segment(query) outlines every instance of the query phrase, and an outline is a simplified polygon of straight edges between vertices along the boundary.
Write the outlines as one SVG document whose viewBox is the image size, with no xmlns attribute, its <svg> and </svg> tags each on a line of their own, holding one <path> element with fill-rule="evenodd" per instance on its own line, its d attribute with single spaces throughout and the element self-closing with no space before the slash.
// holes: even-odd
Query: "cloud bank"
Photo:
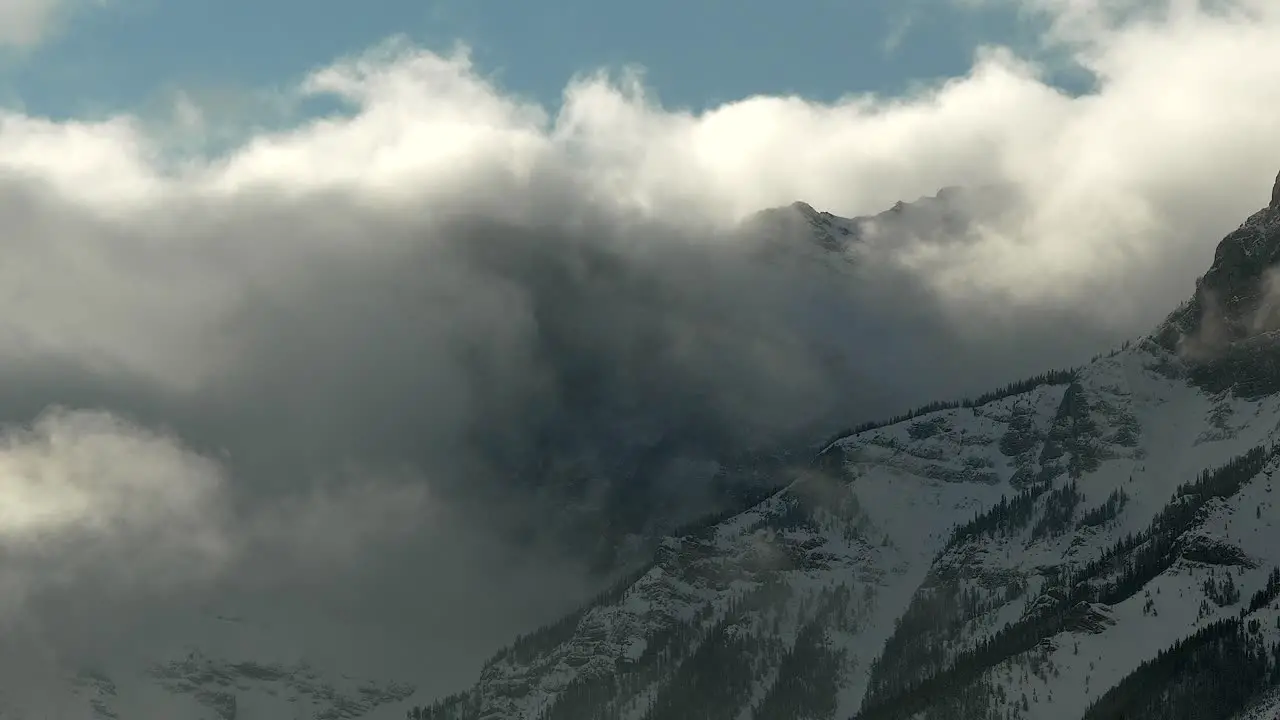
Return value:
<svg viewBox="0 0 1280 720">
<path fill-rule="evenodd" d="M 30 428 L 11 428 L 0 440 L 0 491 L 6 499 L 0 513 L 0 541 L 7 559 L 0 581 L 6 588 L 0 596 L 6 603 L 21 602 L 33 588 L 25 586 L 31 576 L 54 581 L 72 579 L 111 565 L 113 578 L 131 583 L 177 579 L 163 574 L 154 577 L 156 569 L 184 568 L 202 571 L 219 564 L 229 552 L 228 539 L 222 533 L 218 494 L 223 479 L 216 465 L 188 451 L 171 438 L 141 429 L 103 412 L 72 412 L 56 408 L 43 413 Z M 127 570 L 131 577 L 121 579 L 115 568 Z"/>
<path fill-rule="evenodd" d="M 96 538 L 167 549 L 135 567 L 267 611 L 307 597 L 330 625 L 382 624 L 371 658 L 395 658 L 430 678 L 426 691 L 455 688 L 494 645 L 579 598 L 588 586 L 571 562 L 512 552 L 510 538 L 541 539 L 570 500 L 630 523 L 688 508 L 723 453 L 786 443 L 942 396 L 970 392 L 1081 359 L 1152 326 L 1187 294 L 1221 236 L 1266 202 L 1280 154 L 1280 8 L 1265 2 L 1076 3 L 1025 3 L 1046 22 L 1045 46 L 1095 77 L 1092 91 L 1073 97 L 1046 83 L 1046 59 L 985 47 L 968 73 L 904 97 L 852 96 L 830 105 L 793 97 L 753 97 L 698 113 L 659 106 L 636 74 L 588 74 L 571 81 L 557 110 L 509 95 L 460 54 L 441 55 L 396 41 L 313 72 L 281 102 L 336 98 L 345 111 L 251 134 L 226 152 L 193 155 L 208 127 L 188 97 L 175 128 L 138 115 L 64 122 L 0 111 L 0 420 L 17 427 L 0 454 L 3 482 L 27 504 L 2 518 L 0 533 L 56 568 L 23 587 L 96 586 L 135 563 L 130 551 L 99 558 Z M 763 237 L 738 225 L 758 211 L 799 199 L 843 216 L 871 214 L 953 185 L 1015 188 L 996 213 L 952 199 L 887 216 L 851 259 L 831 254 L 790 235 Z M 157 586 L 141 579 L 114 585 L 137 609 Z M 215 569 L 212 581 L 175 573 L 193 566 Z M 430 652 L 402 638 L 435 638 Z"/>
</svg>

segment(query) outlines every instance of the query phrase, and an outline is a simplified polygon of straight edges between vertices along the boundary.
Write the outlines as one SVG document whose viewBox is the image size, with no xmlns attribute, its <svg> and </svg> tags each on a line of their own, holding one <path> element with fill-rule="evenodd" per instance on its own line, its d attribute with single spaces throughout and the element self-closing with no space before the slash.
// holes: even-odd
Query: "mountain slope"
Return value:
<svg viewBox="0 0 1280 720">
<path fill-rule="evenodd" d="M 130 629 L 127 640 L 79 657 L 54 656 L 38 629 L 8 627 L 0 658 L 5 671 L 0 677 L 0 717 L 9 720 L 56 718 L 63 720 L 232 720 L 248 718 L 292 718 L 389 720 L 402 717 L 416 698 L 412 678 L 391 679 L 360 676 L 357 663 L 331 658 L 310 659 L 298 650 L 298 642 L 276 632 L 274 627 L 254 619 L 192 609 L 186 612 L 156 615 L 154 627 Z"/>
<path fill-rule="evenodd" d="M 819 472 L 793 493 L 757 505 L 806 469 L 829 422 L 754 445 L 693 413 L 684 424 L 613 400 L 606 385 L 587 385 L 558 416 L 575 421 L 545 423 L 555 431 L 498 458 L 531 493 L 504 497 L 533 528 L 515 527 L 522 541 L 550 535 L 610 573 L 648 559 L 661 537 L 694 519 L 695 534 L 659 547 L 657 563 L 618 588 L 618 594 L 638 583 L 657 592 L 580 628 L 580 615 L 526 641 L 484 671 L 509 699 L 486 701 L 498 717 L 536 713 L 540 702 L 556 702 L 556 716 L 591 715 L 596 691 L 585 678 L 605 675 L 601 658 L 624 652 L 624 673 L 651 673 L 643 688 L 633 677 L 624 693 L 637 708 L 650 701 L 677 718 L 688 703 L 679 693 L 712 694 L 707 684 L 667 685 L 667 675 L 687 652 L 701 652 L 696 662 L 718 668 L 748 639 L 726 624 L 706 630 L 698 625 L 729 608 L 770 607 L 753 632 L 768 650 L 741 678 L 772 672 L 777 690 L 755 690 L 770 716 L 785 715 L 808 681 L 801 676 L 817 660 L 869 665 L 891 629 L 896 607 L 906 603 L 944 534 L 917 546 L 910 536 L 885 544 L 885 531 L 863 518 L 854 498 Z M 231 580 L 225 587 L 192 589 L 190 595 L 161 598 L 89 632 L 62 627 L 61 618 L 83 614 L 61 608 L 17 633 L 8 630 L 0 654 L 0 718 L 254 719 L 304 717 L 397 718 L 431 700 L 409 683 L 431 686 L 430 662 L 401 661 L 432 641 L 338 596 L 330 585 L 297 595 L 241 589 Z M 996 194 L 951 189 L 870 217 L 845 219 L 800 204 L 763 214 L 757 255 L 761 277 L 776 277 L 807 290 L 790 313 L 807 322 L 830 311 L 829 330 L 806 335 L 835 339 L 848 320 L 872 316 L 879 304 L 874 287 L 855 297 L 834 290 L 868 286 L 865 276 L 877 274 L 867 250 L 911 236 L 959 237 L 972 217 L 998 205 Z M 834 415 L 841 421 L 866 419 L 865 401 L 879 396 L 898 397 L 898 391 L 842 365 L 831 372 L 845 383 L 838 397 L 869 390 Z M 594 644 L 562 648 L 563 673 L 548 658 L 522 677 L 500 677 L 503 668 L 531 660 L 582 630 Z M 982 508 L 999 498 L 998 488 L 955 486 L 954 502 Z M 544 699 L 519 697 L 521 682 L 534 683 L 534 675 L 550 677 Z M 833 671 L 825 677 L 847 703 L 863 691 Z M 840 654 L 824 649 L 822 632 L 845 626 Z M 755 507 L 728 531 L 698 516 L 714 512 L 723 520 Z M 407 598 L 405 614 L 433 611 L 432 599 Z M 892 322 L 895 333 L 927 335 L 937 328 Z M 893 585 L 881 594 L 866 594 L 864 579 Z M 584 678 L 568 692 L 553 690 L 558 678 Z M 38 636 L 46 624 L 60 629 L 57 643 Z M 622 629 L 629 633 L 625 652 L 613 647 Z M 413 557 L 404 572 L 424 572 L 419 558 Z M 355 592 L 393 594 L 404 585 L 391 591 L 359 587 Z M 940 510 L 933 521 L 943 527 L 951 518 Z M 916 505 L 936 502 L 922 491 Z M 765 590 L 753 578 L 772 578 Z"/>
<path fill-rule="evenodd" d="M 737 250 L 718 262 L 741 265 L 758 284 L 780 283 L 789 289 L 761 311 L 786 317 L 782 324 L 798 332 L 767 336 L 758 316 L 736 331 L 779 347 L 802 344 L 806 361 L 795 374 L 820 379 L 801 413 L 761 399 L 731 413 L 711 412 L 687 400 L 706 394 L 707 387 L 693 387 L 668 399 L 656 387 L 642 399 L 619 400 L 620 389 L 595 382 L 603 371 L 587 361 L 563 380 L 576 402 L 553 420 L 528 454 L 511 451 L 526 439 L 522 434 L 490 453 L 497 458 L 512 454 L 504 471 L 534 491 L 518 504 L 543 510 L 525 514 L 517 538 L 552 536 L 559 550 L 580 553 L 602 571 L 612 571 L 648 557 L 657 539 L 705 513 L 743 510 L 764 491 L 777 489 L 776 475 L 790 466 L 807 464 L 815 438 L 841 424 L 872 419 L 879 409 L 925 399 L 931 391 L 896 386 L 901 367 L 862 350 L 859 333 L 874 334 L 893 357 L 931 355 L 921 345 L 945 346 L 952 331 L 921 315 L 905 321 L 894 310 L 898 293 L 878 286 L 876 279 L 890 272 L 892 249 L 919 244 L 939 247 L 975 241 L 975 228 L 995 222 L 1015 206 L 1013 190 L 1003 187 L 949 188 L 873 215 L 844 218 L 800 202 L 759 212 L 736 229 L 729 244 Z M 715 385 L 717 375 L 733 376 L 735 357 L 727 354 L 717 359 L 720 371 L 701 380 Z M 746 433 L 753 416 L 770 415 L 769 429 Z M 854 398 L 843 405 L 826 401 L 833 396 Z M 571 343 L 579 343 L 584 331 L 575 327 Z M 904 275 L 895 291 L 915 282 Z M 785 418 L 806 418 L 800 425 Z"/>
<path fill-rule="evenodd" d="M 889 424 L 868 426 L 833 441 L 781 491 L 751 509 L 666 542 L 649 567 L 571 617 L 523 639 L 490 661 L 473 689 L 417 714 L 432 718 L 646 719 L 685 718 L 1048 718 L 1262 717 L 1280 705 L 1271 689 L 1280 677 L 1280 514 L 1271 478 L 1280 466 L 1280 346 L 1276 342 L 1270 267 L 1280 258 L 1280 180 L 1270 205 L 1224 239 L 1192 298 L 1151 335 L 1072 371 L 1051 373 L 966 403 L 937 404 Z"/>
<path fill-rule="evenodd" d="M 894 407 L 920 399 L 892 386 L 891 372 L 842 332 L 852 324 L 864 325 L 887 345 L 905 346 L 904 355 L 931 336 L 944 345 L 949 331 L 919 321 L 906 323 L 888 309 L 894 305 L 887 292 L 875 290 L 874 277 L 886 274 L 886 248 L 922 242 L 938 246 L 971 241 L 974 226 L 989 222 L 1011 206 L 1011 192 L 1002 188 L 943 188 L 937 194 L 872 215 L 844 219 L 801 202 L 760 212 L 737 228 L 731 238 L 734 254 L 716 258 L 719 264 L 739 266 L 761 288 L 775 282 L 788 289 L 736 331 L 774 345 L 803 347 L 804 363 L 795 371 L 802 376 L 823 378 L 802 411 L 786 410 L 762 398 L 732 412 L 718 412 L 689 399 L 702 397 L 719 376 L 733 376 L 739 350 L 717 357 L 718 372 L 699 379 L 703 384 L 665 398 L 666 387 L 654 387 L 643 397 L 619 397 L 625 389 L 603 384 L 610 374 L 593 360 L 578 364 L 562 381 L 575 402 L 551 420 L 526 453 L 511 451 L 529 438 L 522 434 L 489 453 L 509 460 L 503 471 L 534 491 L 520 502 L 546 511 L 529 513 L 517 537 L 551 535 L 560 549 L 582 554 L 606 572 L 647 557 L 655 540 L 704 513 L 744 510 L 763 490 L 776 490 L 776 469 L 807 462 L 814 437 L 840 424 L 874 417 L 868 408 Z M 761 336 L 765 317 L 777 313 L 788 333 Z M 858 400 L 841 406 L 826 401 L 831 383 Z M 769 415 L 769 427 L 747 432 L 753 421 L 748 416 Z M 575 326 L 567 343 L 576 345 L 591 334 Z M 681 367 L 694 361 L 681 350 L 672 350 Z M 726 308 L 715 312 L 727 324 L 734 319 Z M 663 287 L 663 293 L 682 293 L 681 288 Z M 710 348 L 720 342 L 706 332 Z"/>
</svg>

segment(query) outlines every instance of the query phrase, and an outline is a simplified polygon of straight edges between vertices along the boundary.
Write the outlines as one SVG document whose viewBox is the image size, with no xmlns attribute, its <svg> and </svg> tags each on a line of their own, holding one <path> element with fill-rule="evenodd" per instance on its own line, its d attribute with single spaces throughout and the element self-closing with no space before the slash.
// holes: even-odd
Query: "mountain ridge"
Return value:
<svg viewBox="0 0 1280 720">
<path fill-rule="evenodd" d="M 1280 706 L 1272 687 L 1280 680 L 1280 512 L 1271 501 L 1272 476 L 1280 466 L 1280 412 L 1271 329 L 1259 316 L 1268 306 L 1270 269 L 1280 257 L 1280 182 L 1278 177 L 1270 204 L 1224 238 L 1193 296 L 1150 334 L 1070 371 L 1047 374 L 971 401 L 942 402 L 835 437 L 784 488 L 745 512 L 668 541 L 638 578 L 555 626 L 521 640 L 522 651 L 495 655 L 473 688 L 416 714 L 428 718 L 644 719 L 897 718 L 1041 718 L 1254 717 Z"/>
<path fill-rule="evenodd" d="M 1280 257 L 1279 177 L 1270 204 L 1225 237 L 1192 297 L 1150 333 L 1076 367 L 1042 373 L 971 398 L 933 402 L 891 418 L 857 425 L 788 454 L 745 453 L 721 470 L 727 506 L 676 529 L 641 563 L 576 611 L 518 639 L 486 661 L 471 688 L 445 698 L 426 698 L 407 677 L 374 679 L 341 656 L 312 665 L 289 638 L 271 639 L 272 622 L 246 606 L 172 619 L 183 633 L 59 677 L 57 716 L 111 720 L 153 717 L 228 720 L 291 717 L 438 720 L 906 720 L 1139 720 L 1168 717 L 1263 720 L 1280 706 L 1280 509 L 1274 505 L 1272 477 L 1280 467 L 1280 365 L 1266 317 L 1272 261 Z M 20 687 L 0 687 L 0 716 L 37 718 Z M 781 209 L 796 218 L 845 219 L 794 206 Z M 848 259 L 813 236 L 812 249 L 835 262 Z M 915 205 L 903 204 L 876 217 L 915 217 Z M 1207 669 L 1228 667 L 1230 683 Z"/>
</svg>

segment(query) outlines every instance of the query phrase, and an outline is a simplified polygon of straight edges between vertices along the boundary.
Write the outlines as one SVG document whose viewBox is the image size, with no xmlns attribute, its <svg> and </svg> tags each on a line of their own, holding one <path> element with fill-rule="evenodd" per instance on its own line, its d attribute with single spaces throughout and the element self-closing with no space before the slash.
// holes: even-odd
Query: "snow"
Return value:
<svg viewBox="0 0 1280 720">
<path fill-rule="evenodd" d="M 838 440 L 823 452 L 842 460 L 834 473 L 813 472 L 756 506 L 699 534 L 664 540 L 650 569 L 619 594 L 586 608 L 565 635 L 531 653 L 503 653 L 487 663 L 475 688 L 484 718 L 540 719 L 572 683 L 648 662 L 670 632 L 685 633 L 667 663 L 622 699 L 619 717 L 640 720 L 684 661 L 719 623 L 730 621 L 729 634 L 765 639 L 777 647 L 753 659 L 759 671 L 737 717 L 749 720 L 780 674 L 776 658 L 793 648 L 807 623 L 821 622 L 827 647 L 843 654 L 835 718 L 854 717 L 872 688 L 873 670 L 911 603 L 944 584 L 982 599 L 981 611 L 928 639 L 949 663 L 1052 602 L 1053 578 L 1103 557 L 1119 540 L 1145 532 L 1182 486 L 1256 447 L 1280 441 L 1280 395 L 1251 400 L 1205 392 L 1166 370 L 1181 364 L 1152 344 L 1141 342 L 1091 362 L 1074 378 L 1096 430 L 1097 465 L 1072 478 L 1082 499 L 1064 533 L 1033 536 L 1032 524 L 1008 534 L 952 542 L 953 531 L 1023 490 L 1028 474 L 1048 469 L 1041 451 L 1069 388 L 1047 384 L 975 407 L 942 410 Z M 305 717 L 401 718 L 409 707 L 431 703 L 404 680 L 367 678 L 339 653 L 319 658 L 279 635 L 273 622 L 250 611 L 223 608 L 187 611 L 165 621 L 182 631 L 56 679 L 43 698 L 58 697 L 58 718 L 276 720 Z M 1005 693 L 999 716 L 1032 720 L 1072 720 L 1146 660 L 1218 619 L 1237 617 L 1280 560 L 1280 512 L 1271 480 L 1280 463 L 1274 461 L 1232 495 L 1207 502 L 1179 542 L 1243 552 L 1245 565 L 1207 564 L 1180 557 L 1131 596 L 1112 605 L 1089 603 L 1077 608 L 1083 621 L 986 670 L 984 678 Z M 797 205 L 795 211 L 827 240 L 848 245 L 862 238 L 863 220 L 843 220 Z M 1129 499 L 1116 517 L 1092 528 L 1077 521 L 1121 488 Z M 1280 223 L 1280 212 L 1263 212 L 1245 222 L 1245 253 L 1264 251 L 1251 242 Z M 1221 607 L 1205 598 L 1205 580 L 1231 577 L 1240 598 Z M 1014 423 L 1026 421 L 1036 444 L 1007 456 L 1000 443 Z M 0 696 L 0 717 L 29 717 L 35 708 L 21 692 Z M 1269 641 L 1280 641 L 1280 607 L 1275 602 L 1254 612 Z M 1239 720 L 1269 719 L 1280 713 L 1280 692 L 1259 699 Z M 848 606 L 820 617 L 818 608 L 839 589 L 849 590 Z M 774 586 L 783 590 L 765 606 L 734 610 L 749 598 Z M 786 520 L 803 505 L 805 522 Z M 1120 431 L 1136 429 L 1132 442 Z"/>
<path fill-rule="evenodd" d="M 676 648 L 687 657 L 716 622 L 733 619 L 732 633 L 768 637 L 790 649 L 805 623 L 822 621 L 827 647 L 844 653 L 835 718 L 855 716 L 871 688 L 873 668 L 883 657 L 908 607 L 942 587 L 978 600 L 976 614 L 924 639 L 946 666 L 1006 628 L 1061 601 L 1056 578 L 1090 566 L 1125 538 L 1142 535 L 1185 484 L 1280 435 L 1280 396 L 1251 400 L 1206 392 L 1186 382 L 1181 361 L 1146 339 L 1094 361 L 1077 373 L 1071 390 L 1087 400 L 1087 437 L 1075 448 L 1070 480 L 1083 500 L 1069 514 L 1064 532 L 1034 533 L 1034 522 L 1006 534 L 952 541 L 953 531 L 1056 469 L 1055 489 L 1067 482 L 1066 468 L 1042 451 L 1057 422 L 1076 424 L 1073 414 L 1058 416 L 1069 386 L 1047 384 L 976 407 L 947 409 L 837 440 L 821 454 L 837 461 L 836 479 L 818 472 L 698 538 L 671 539 L 665 544 L 652 569 L 617 600 L 588 608 L 574 634 L 528 663 L 493 664 L 476 687 L 486 716 L 534 720 L 572 680 L 610 671 L 617 661 L 637 661 L 660 633 L 680 624 L 690 629 L 689 647 Z M 1071 624 L 985 671 L 985 679 L 1005 692 L 996 716 L 1032 720 L 1079 718 L 1088 706 L 1144 662 L 1217 619 L 1237 617 L 1280 560 L 1280 514 L 1272 493 L 1273 462 L 1236 493 L 1204 504 L 1191 527 L 1177 537 L 1178 558 L 1131 596 L 1110 605 L 1090 601 L 1071 608 Z M 852 259 L 875 243 L 875 218 L 843 220 L 801 204 L 785 209 L 810 227 L 818 245 L 838 246 Z M 1229 239 L 1248 259 L 1270 252 L 1280 213 L 1268 209 L 1249 218 Z M 736 714 L 746 720 L 778 676 L 778 664 L 761 655 L 755 684 Z M 733 605 L 768 582 L 779 582 L 789 591 L 767 608 L 729 616 Z M 678 666 L 634 693 L 623 716 L 638 719 L 678 670 Z M 856 599 L 847 616 L 821 619 L 813 607 L 836 588 L 848 588 Z M 771 524 L 787 514 L 788 501 L 819 498 L 808 525 L 777 530 Z M 1127 500 L 1114 519 L 1085 528 L 1077 520 L 1121 489 Z M 1240 598 L 1221 607 L 1205 598 L 1204 582 L 1230 576 Z M 1188 559 L 1192 546 L 1243 554 L 1245 565 L 1209 564 Z M 1240 718 L 1252 720 L 1280 713 L 1280 692 L 1263 698 Z M 1280 640 L 1274 603 L 1254 612 L 1270 641 Z M 1049 495 L 1035 497 L 1033 521 L 1044 513 Z M 792 563 L 775 573 L 760 570 L 784 556 Z M 506 693 L 517 679 L 524 692 Z"/>
<path fill-rule="evenodd" d="M 947 568 L 964 569 L 959 587 L 1002 599 L 1000 577 L 1025 583 L 1025 594 L 967 621 L 946 648 L 952 658 L 1021 618 L 1036 602 L 1052 569 L 1084 566 L 1126 535 L 1143 532 L 1183 485 L 1258 445 L 1278 439 L 1280 399 L 1247 400 L 1207 393 L 1152 368 L 1169 359 L 1147 344 L 1094 361 L 1077 379 L 1101 432 L 1103 453 L 1097 469 L 1082 474 L 1075 482 L 1084 499 L 1076 513 L 1101 505 L 1115 489 L 1124 488 L 1129 500 L 1115 520 L 1032 541 L 1029 532 L 948 549 L 951 530 L 1019 491 L 1009 481 L 1024 456 L 1006 457 L 997 447 L 1015 412 L 1030 412 L 1040 433 L 1050 426 L 1067 387 L 1047 385 L 978 407 L 945 410 L 837 441 L 845 462 L 841 488 L 819 492 L 826 506 L 838 505 L 847 492 L 859 509 L 852 517 L 818 511 L 821 527 L 771 531 L 764 522 L 819 479 L 804 479 L 753 509 L 720 524 L 705 540 L 669 540 L 664 558 L 617 602 L 589 609 L 576 636 L 538 661 L 543 668 L 507 665 L 478 688 L 518 675 L 531 683 L 528 695 L 501 706 L 503 717 L 534 718 L 569 681 L 589 667 L 606 668 L 617 658 L 637 658 L 646 640 L 672 620 L 700 620 L 704 629 L 723 617 L 732 600 L 758 586 L 759 578 L 747 569 L 779 548 L 807 547 L 829 560 L 828 564 L 782 572 L 792 596 L 780 608 L 779 641 L 794 645 L 806 600 L 840 584 L 850 587 L 860 599 L 856 623 L 826 628 L 828 645 L 847 653 L 836 717 L 852 717 L 862 704 L 873 665 L 917 590 Z M 1085 608 L 1096 631 L 1066 631 L 990 670 L 987 679 L 1005 688 L 1012 716 L 1041 720 L 1079 718 L 1089 704 L 1149 658 L 1216 619 L 1235 616 L 1280 562 L 1280 510 L 1274 507 L 1269 476 L 1274 465 L 1233 496 L 1210 504 L 1186 539 L 1243 547 L 1253 566 L 1229 569 L 1180 560 L 1133 596 L 1112 606 L 1095 604 Z M 1202 614 L 1204 579 L 1230 572 L 1240 592 L 1239 602 Z M 770 667 L 758 678 L 751 697 L 761 699 L 777 675 Z M 1136 444 L 1121 442 L 1114 430 L 1131 420 L 1138 429 Z M 562 658 L 572 650 L 591 659 L 578 669 L 567 667 Z M 633 708 L 645 708 L 656 684 L 634 701 Z M 608 639 L 588 642 L 588 626 Z M 739 713 L 740 720 L 750 720 L 750 702 Z M 1029 710 L 1018 707 L 1025 691 Z"/>
<path fill-rule="evenodd" d="M 725 618 L 730 609 L 772 577 L 790 591 L 785 600 L 734 625 L 731 632 L 772 637 L 784 651 L 792 646 L 822 598 L 841 586 L 854 593 L 847 615 L 826 622 L 825 642 L 845 656 L 835 718 L 853 717 L 864 701 L 873 667 L 916 593 L 950 568 L 963 570 L 957 587 L 997 600 L 989 610 L 969 620 L 946 642 L 952 659 L 1023 617 L 1039 600 L 1053 568 L 1083 566 L 1127 534 L 1142 532 L 1185 482 L 1278 435 L 1280 398 L 1249 401 L 1207 393 L 1154 370 L 1155 349 L 1128 349 L 1090 364 L 1077 378 L 1104 439 L 1130 417 L 1139 429 L 1136 445 L 1103 440 L 1105 453 L 1098 467 L 1075 481 L 1084 498 L 1076 513 L 1101 505 L 1114 490 L 1123 487 L 1130 500 L 1117 517 L 1106 524 L 1033 540 L 1028 532 L 949 547 L 952 530 L 1020 491 L 1009 481 L 1030 455 L 1005 456 L 998 447 L 1016 413 L 1029 413 L 1036 432 L 1047 432 L 1068 387 L 1046 385 L 974 408 L 948 409 L 837 441 L 846 463 L 836 485 L 824 476 L 803 477 L 785 491 L 697 536 L 665 540 L 653 566 L 617 597 L 587 609 L 563 641 L 522 662 L 509 655 L 488 663 L 477 686 L 485 716 L 532 720 L 543 715 L 574 680 L 612 671 L 620 663 L 641 663 L 664 630 L 686 626 L 696 640 Z M 333 662 L 321 668 L 272 634 L 272 628 L 246 613 L 210 610 L 186 619 L 184 633 L 166 646 L 113 658 L 107 665 L 66 679 L 62 717 L 227 718 L 231 694 L 237 719 L 336 716 L 398 719 L 410 706 L 430 704 L 405 682 L 362 680 Z M 1188 537 L 1245 548 L 1252 566 L 1232 569 L 1180 560 L 1135 595 L 1112 606 L 1089 606 L 1099 632 L 1067 631 L 987 672 L 987 679 L 1005 689 L 1013 716 L 1034 720 L 1078 719 L 1090 703 L 1156 653 L 1218 618 L 1235 616 L 1280 561 L 1280 517 L 1268 470 L 1236 494 L 1209 505 Z M 1241 600 L 1202 614 L 1204 579 L 1231 572 Z M 660 674 L 628 696 L 619 716 L 640 720 L 666 682 Z M 778 677 L 778 665 L 765 663 L 738 715 L 747 720 Z M 776 526 L 795 497 L 814 502 L 811 525 Z M 1005 582 L 1025 584 L 1021 598 L 1003 600 Z M 1262 700 L 1249 719 L 1280 705 L 1278 697 Z M 795 556 L 810 560 L 767 572 L 781 558 Z M 1276 609 L 1263 608 L 1266 631 L 1274 634 Z M 1026 692 L 1028 713 L 1017 705 Z"/>
</svg>

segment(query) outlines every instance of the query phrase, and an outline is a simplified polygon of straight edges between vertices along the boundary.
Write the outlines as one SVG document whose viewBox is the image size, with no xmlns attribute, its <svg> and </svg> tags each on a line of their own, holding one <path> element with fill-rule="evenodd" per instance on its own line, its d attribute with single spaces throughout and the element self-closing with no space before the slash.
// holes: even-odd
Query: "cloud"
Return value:
<svg viewBox="0 0 1280 720">
<path fill-rule="evenodd" d="M 201 573 L 221 564 L 230 552 L 223 529 L 219 496 L 223 479 L 217 465 L 184 449 L 174 438 L 146 431 L 104 412 L 75 411 L 53 408 L 42 414 L 30 427 L 12 427 L 0 439 L 0 491 L 6 499 L 0 511 L 0 543 L 5 547 L 6 563 L 0 577 L 4 590 L 0 597 L 5 604 L 24 601 L 35 583 L 60 583 L 110 566 L 114 581 L 134 584 L 155 579 L 176 580 L 175 571 L 189 570 Z"/>
<path fill-rule="evenodd" d="M 35 44 L 47 31 L 58 4 L 47 0 L 7 0 L 0 4 L 0 38 L 0 44 L 23 46 Z"/>
<path fill-rule="evenodd" d="M 89 438 L 115 433 L 108 460 L 129 469 L 135 446 L 153 454 L 148 474 L 112 470 L 105 485 L 68 480 L 56 508 L 78 520 L 30 527 L 81 528 L 82 507 L 102 508 L 99 524 L 141 539 L 195 522 L 232 553 L 213 587 L 168 596 L 213 598 L 296 624 L 298 643 L 315 642 L 317 623 L 370 630 L 369 662 L 394 656 L 429 678 L 428 691 L 457 687 L 493 645 L 579 599 L 590 585 L 577 565 L 548 551 L 561 524 L 575 524 L 577 545 L 698 507 L 716 461 L 739 450 L 816 440 L 834 427 L 1075 362 L 1152 326 L 1189 293 L 1219 237 L 1264 203 L 1280 157 L 1280 10 L 1246 1 L 1162 13 L 1088 15 L 1086 5 L 1034 5 L 1051 26 L 1045 39 L 1097 79 L 1090 92 L 1074 97 L 1048 84 L 1043 60 L 985 47 L 968 73 L 902 97 L 853 96 L 832 104 L 761 95 L 696 113 L 659 106 L 637 75 L 592 73 L 571 79 L 556 110 L 504 92 L 459 53 L 443 56 L 396 41 L 314 71 L 286 100 L 337 99 L 343 112 L 255 133 L 223 153 L 192 153 L 210 124 L 188 106 L 180 139 L 129 113 L 98 121 L 54 121 L 13 111 L 0 113 L 0 421 L 29 426 L 49 405 L 107 410 L 133 424 L 68 413 L 14 447 L 47 447 L 67 423 Z M 952 194 L 876 218 L 849 257 L 824 251 L 784 226 L 767 234 L 740 224 L 759 210 L 800 199 L 842 215 L 872 214 L 952 185 L 1002 187 L 1001 192 Z M 135 515 L 126 499 L 160 476 L 186 478 L 155 497 L 164 513 Z M 84 541 L 33 544 L 80 573 Z M 127 612 L 145 618 L 163 599 L 130 592 Z M 420 637 L 441 637 L 439 649 L 421 653 Z M 286 617 L 301 605 L 321 620 Z"/>
<path fill-rule="evenodd" d="M 0 654 L 5 708 L 21 713 L 67 707 L 67 679 L 89 667 L 120 668 L 122 656 L 161 660 L 200 640 L 213 652 L 218 645 L 200 625 L 202 605 L 226 603 L 250 592 L 258 603 L 285 588 L 315 590 L 317 578 L 351 572 L 354 564 L 401 537 L 411 521 L 431 518 L 421 483 L 405 483 L 402 478 L 334 475 L 322 485 L 270 502 L 238 503 L 222 464 L 195 452 L 170 433 L 153 431 L 111 413 L 51 407 L 28 425 L 6 427 L 0 437 L 0 555 L 0 624 L 8 641 Z M 291 657 L 307 646 L 300 628 L 279 621 L 274 629 L 282 633 L 269 652 Z M 245 651 L 245 638 L 229 644 L 232 653 Z M 325 606 L 327 600 L 312 600 L 307 607 Z M 291 606 L 288 615 L 305 614 Z"/>
<path fill-rule="evenodd" d="M 66 0 L 0 0 L 0 47 L 7 46 L 21 50 L 33 48 L 48 39 L 68 12 L 72 10 L 75 4 Z"/>
<path fill-rule="evenodd" d="M 383 541 L 398 537 L 411 520 L 429 516 L 423 485 L 360 473 L 356 483 L 350 473 L 328 477 L 325 483 L 269 502 L 237 507 L 223 465 L 192 450 L 170 433 L 152 431 L 107 412 L 51 407 L 28 426 L 9 426 L 0 437 L 0 491 L 6 499 L 0 511 L 0 540 L 6 560 L 0 575 L 0 623 L 12 622 L 33 594 L 83 588 L 85 582 L 117 595 L 177 591 L 186 586 L 208 585 L 236 566 L 260 562 L 266 553 L 285 569 L 305 560 L 331 572 Z"/>
</svg>

